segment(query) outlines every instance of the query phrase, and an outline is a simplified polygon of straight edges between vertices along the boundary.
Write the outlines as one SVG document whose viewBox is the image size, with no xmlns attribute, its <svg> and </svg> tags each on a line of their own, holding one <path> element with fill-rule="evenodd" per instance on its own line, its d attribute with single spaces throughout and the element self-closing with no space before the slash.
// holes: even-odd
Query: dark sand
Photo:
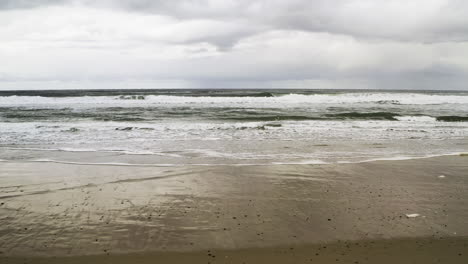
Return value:
<svg viewBox="0 0 468 264">
<path fill-rule="evenodd" d="M 0 263 L 259 263 L 468 263 L 468 156 L 447 156 L 434 158 L 400 161 L 381 161 L 353 164 L 316 165 L 153 167 L 98 166 L 49 163 L 24 163 L 0 162 Z M 407 214 L 419 214 L 408 218 Z"/>
<path fill-rule="evenodd" d="M 318 263 L 379 263 L 386 264 L 415 263 L 458 263 L 463 264 L 467 263 L 468 246 L 467 239 L 460 238 L 440 239 L 420 239 L 371 240 L 361 241 L 328 243 L 324 244 L 269 248 L 259 248 L 228 250 L 208 250 L 193 252 L 155 252 L 124 254 L 116 254 L 89 256 L 57 257 L 16 257 L 0 259 L 4 263 L 49 263 L 53 264 L 70 263 L 80 264 L 85 263 L 107 263 L 111 264 L 130 263 L 213 263 Z"/>
</svg>

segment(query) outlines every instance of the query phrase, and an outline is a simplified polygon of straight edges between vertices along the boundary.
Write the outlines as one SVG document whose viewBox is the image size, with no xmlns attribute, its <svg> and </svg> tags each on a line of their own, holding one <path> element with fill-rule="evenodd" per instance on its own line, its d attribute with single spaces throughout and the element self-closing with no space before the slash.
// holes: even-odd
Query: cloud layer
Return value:
<svg viewBox="0 0 468 264">
<path fill-rule="evenodd" d="M 289 1 L 269 0 L 190 0 L 155 1 L 145 0 L 100 1 L 82 0 L 5 0 L 0 3 L 0 89 L 56 88 L 141 87 L 265 88 L 269 87 L 300 88 L 370 88 L 417 89 L 468 89 L 468 2 L 459 0 L 416 0 L 410 1 L 390 0 L 293 0 Z"/>
</svg>

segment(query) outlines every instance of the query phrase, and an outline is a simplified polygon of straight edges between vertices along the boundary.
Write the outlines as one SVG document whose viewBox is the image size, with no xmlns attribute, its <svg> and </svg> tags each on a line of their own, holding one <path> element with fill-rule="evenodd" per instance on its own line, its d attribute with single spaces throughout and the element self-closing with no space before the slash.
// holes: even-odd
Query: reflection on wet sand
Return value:
<svg viewBox="0 0 468 264">
<path fill-rule="evenodd" d="M 457 249 L 467 245 L 468 229 L 465 222 L 468 217 L 468 160 L 461 155 L 426 159 L 399 161 L 381 161 L 355 164 L 317 165 L 224 166 L 150 167 L 94 166 L 73 164 L 6 162 L 0 163 L 0 258 L 13 261 L 20 257 L 55 257 L 96 255 L 113 256 L 117 254 L 145 254 L 163 259 L 179 252 L 197 259 L 197 252 L 215 251 L 259 255 L 270 247 L 278 251 L 294 248 L 298 250 L 297 256 L 314 258 L 313 245 L 337 245 L 346 241 L 364 241 L 391 241 L 375 243 L 390 247 L 401 244 L 398 239 L 407 238 L 416 246 L 419 242 L 429 244 L 442 238 L 449 242 L 437 242 L 439 249 L 450 244 Z M 467 256 L 456 256 L 466 261 Z M 409 218 L 407 214 L 419 214 Z"/>
</svg>

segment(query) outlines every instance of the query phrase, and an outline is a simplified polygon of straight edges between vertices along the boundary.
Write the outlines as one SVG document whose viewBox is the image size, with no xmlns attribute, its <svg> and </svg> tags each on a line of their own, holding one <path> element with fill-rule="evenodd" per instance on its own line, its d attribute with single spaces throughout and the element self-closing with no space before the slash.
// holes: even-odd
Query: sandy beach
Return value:
<svg viewBox="0 0 468 264">
<path fill-rule="evenodd" d="M 378 161 L 348 164 L 243 166 L 201 166 L 153 167 L 65 164 L 45 162 L 0 162 L 0 259 L 2 263 L 155 263 L 259 263 L 376 263 L 466 263 L 468 259 L 468 205 L 468 156 L 445 156 L 433 158 L 392 161 Z"/>
<path fill-rule="evenodd" d="M 218 263 L 255 264 L 468 264 L 468 1 L 456 0 L 304 0 L 282 1 L 250 0 L 0 0 L 0 264 L 214 264 Z"/>
</svg>

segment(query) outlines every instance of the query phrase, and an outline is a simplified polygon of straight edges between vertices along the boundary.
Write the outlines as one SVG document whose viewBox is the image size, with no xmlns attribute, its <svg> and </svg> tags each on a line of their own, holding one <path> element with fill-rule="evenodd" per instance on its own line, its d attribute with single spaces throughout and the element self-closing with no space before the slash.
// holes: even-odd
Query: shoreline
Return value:
<svg viewBox="0 0 468 264">
<path fill-rule="evenodd" d="M 123 162 L 113 163 L 102 162 L 102 163 L 83 162 L 47 159 L 25 160 L 10 160 L 0 159 L 0 162 L 13 163 L 52 163 L 73 165 L 96 166 L 108 166 L 143 167 L 191 167 L 204 166 L 208 167 L 213 166 L 223 166 L 227 167 L 232 166 L 267 166 L 290 165 L 296 165 L 300 166 L 305 165 L 328 165 L 351 164 L 370 163 L 384 161 L 399 161 L 427 159 L 442 157 L 458 156 L 463 157 L 468 156 L 468 151 L 459 151 L 450 153 L 412 156 L 404 156 L 386 157 L 352 161 L 342 160 L 328 162 L 320 160 L 291 162 L 286 162 L 282 163 L 278 162 L 264 163 L 202 163 L 198 164 L 182 163 L 155 164 L 147 163 L 127 163 Z M 0 146 L 0 148 L 4 148 L 14 150 L 37 151 L 69 152 L 81 155 L 85 155 L 87 153 L 116 153 L 121 155 L 138 156 L 160 156 L 157 154 L 129 154 L 125 152 L 113 151 L 84 150 L 74 151 L 58 149 L 13 148 Z"/>
</svg>

